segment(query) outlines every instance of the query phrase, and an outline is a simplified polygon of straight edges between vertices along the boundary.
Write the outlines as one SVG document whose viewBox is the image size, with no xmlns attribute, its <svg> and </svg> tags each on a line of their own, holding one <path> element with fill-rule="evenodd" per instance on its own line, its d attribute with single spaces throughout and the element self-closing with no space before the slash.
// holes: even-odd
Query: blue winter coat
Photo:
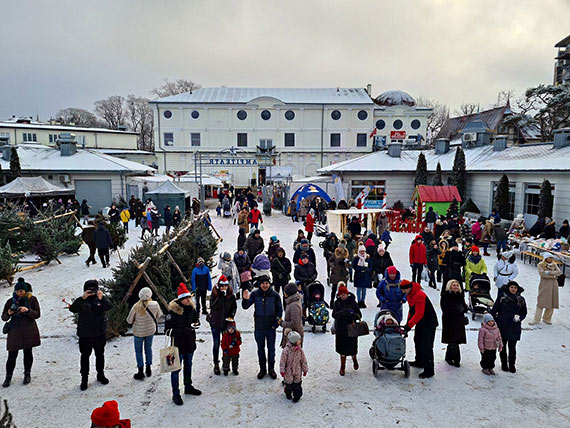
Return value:
<svg viewBox="0 0 570 428">
<path fill-rule="evenodd" d="M 358 266 L 359 257 L 355 256 L 353 260 L 352 265 L 354 273 L 354 286 L 357 288 L 372 288 L 372 266 L 371 259 L 367 257 L 366 262 L 367 266 Z"/>
<path fill-rule="evenodd" d="M 278 319 L 282 317 L 283 309 L 281 299 L 278 293 L 271 288 L 266 291 L 264 291 L 260 288 L 251 293 L 249 299 L 242 299 L 242 308 L 246 310 L 253 305 L 254 307 L 254 324 L 256 330 L 264 330 L 272 328 L 277 328 L 278 324 L 277 323 Z"/>
<path fill-rule="evenodd" d="M 376 291 L 376 295 L 381 305 L 381 310 L 388 309 L 395 313 L 399 323 L 402 319 L 402 306 L 405 301 L 406 303 L 406 297 L 399 287 L 400 278 L 400 272 L 398 272 L 394 280 L 391 280 L 388 275 L 387 269 L 386 269 L 383 280 L 379 284 Z"/>
<path fill-rule="evenodd" d="M 192 291 L 196 291 L 197 288 L 200 291 L 207 291 L 205 290 L 211 291 L 212 287 L 210 271 L 206 264 L 201 267 L 197 266 L 193 269 L 191 283 L 192 281 Z"/>
</svg>

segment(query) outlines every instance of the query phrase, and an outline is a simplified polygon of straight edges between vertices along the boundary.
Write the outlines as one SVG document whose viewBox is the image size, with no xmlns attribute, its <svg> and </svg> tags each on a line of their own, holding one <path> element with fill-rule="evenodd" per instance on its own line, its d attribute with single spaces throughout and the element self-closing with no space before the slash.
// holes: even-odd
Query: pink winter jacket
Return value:
<svg viewBox="0 0 570 428">
<path fill-rule="evenodd" d="M 301 346 L 294 345 L 288 342 L 281 355 L 280 366 L 280 372 L 284 378 L 286 384 L 297 383 L 301 382 L 303 374 L 308 371 L 308 366 L 305 354 Z"/>
<path fill-rule="evenodd" d="M 484 350 L 495 350 L 502 351 L 503 347 L 503 344 L 500 332 L 496 324 L 492 328 L 486 323 L 484 323 L 479 330 L 478 341 L 478 345 L 480 352 L 484 352 Z"/>
</svg>

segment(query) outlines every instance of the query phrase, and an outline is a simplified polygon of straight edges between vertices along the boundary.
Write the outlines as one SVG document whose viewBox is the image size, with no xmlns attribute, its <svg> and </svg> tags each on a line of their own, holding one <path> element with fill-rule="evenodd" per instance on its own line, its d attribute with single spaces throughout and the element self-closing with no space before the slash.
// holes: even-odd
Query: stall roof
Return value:
<svg viewBox="0 0 570 428">
<path fill-rule="evenodd" d="M 146 195 L 155 194 L 184 194 L 184 196 L 188 196 L 190 193 L 189 191 L 182 189 L 174 184 L 172 181 L 165 181 L 164 183 L 155 189 L 146 193 Z"/>
<path fill-rule="evenodd" d="M 75 188 L 73 187 L 65 188 L 54 185 L 50 183 L 41 177 L 18 177 L 9 183 L 1 187 L 0 188 L 0 197 L 36 197 L 47 196 L 70 195 L 75 193 Z"/>
<path fill-rule="evenodd" d="M 206 174 L 202 174 L 202 184 L 207 185 L 219 187 L 223 186 L 222 181 L 216 177 Z M 179 177 L 179 180 L 185 182 L 195 182 L 199 184 L 200 178 L 199 173 L 197 176 L 192 172 L 191 172 Z"/>
<path fill-rule="evenodd" d="M 422 202 L 451 202 L 455 198 L 458 202 L 462 201 L 456 186 L 429 186 L 421 185 L 417 186 L 412 197 L 412 200 L 416 199 L 418 192 Z"/>
</svg>

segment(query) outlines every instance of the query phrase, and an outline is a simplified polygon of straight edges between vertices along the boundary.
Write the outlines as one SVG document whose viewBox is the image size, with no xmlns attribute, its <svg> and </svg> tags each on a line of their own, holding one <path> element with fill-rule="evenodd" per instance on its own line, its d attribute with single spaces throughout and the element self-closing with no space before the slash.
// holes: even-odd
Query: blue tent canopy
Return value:
<svg viewBox="0 0 570 428">
<path fill-rule="evenodd" d="M 319 197 L 323 198 L 327 202 L 331 202 L 332 199 L 330 197 L 325 191 L 318 186 L 310 183 L 302 186 L 295 191 L 291 198 L 291 202 L 295 201 L 297 205 L 297 210 L 299 210 L 301 200 L 310 197 Z"/>
</svg>

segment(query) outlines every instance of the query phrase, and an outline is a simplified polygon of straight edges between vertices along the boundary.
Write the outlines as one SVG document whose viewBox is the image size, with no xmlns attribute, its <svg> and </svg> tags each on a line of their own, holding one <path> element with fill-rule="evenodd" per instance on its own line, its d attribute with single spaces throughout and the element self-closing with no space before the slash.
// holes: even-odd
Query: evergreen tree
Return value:
<svg viewBox="0 0 570 428">
<path fill-rule="evenodd" d="M 470 198 L 461 205 L 460 210 L 461 215 L 465 215 L 465 212 L 480 213 L 480 211 L 476 204 Z"/>
<path fill-rule="evenodd" d="M 16 147 L 12 147 L 11 150 L 10 167 L 11 177 L 11 181 L 18 177 L 21 177 L 21 169 L 20 162 Z"/>
<path fill-rule="evenodd" d="M 4 185 L 5 183 L 4 176 L 1 164 L 0 167 L 0 186 Z"/>
<path fill-rule="evenodd" d="M 437 164 L 435 176 L 433 182 L 433 186 L 441 186 L 443 185 L 442 176 L 441 166 L 439 162 Z"/>
<path fill-rule="evenodd" d="M 447 216 L 450 217 L 455 216 L 453 215 L 458 215 L 459 211 L 459 204 L 456 198 L 454 197 L 447 211 Z"/>
<path fill-rule="evenodd" d="M 552 217 L 553 207 L 553 202 L 552 187 L 549 180 L 545 179 L 542 184 L 540 190 L 538 206 L 538 217 L 544 218 L 547 217 Z"/>
<path fill-rule="evenodd" d="M 505 173 L 503 174 L 497 186 L 497 189 L 495 193 L 494 204 L 501 218 L 508 219 L 510 218 L 509 195 L 509 180 Z"/>
<path fill-rule="evenodd" d="M 414 182 L 415 186 L 422 185 L 427 185 L 427 162 L 424 154 L 421 152 L 418 158 L 416 170 L 415 178 Z"/>
<path fill-rule="evenodd" d="M 464 152 L 461 147 L 458 147 L 456 151 L 452 172 L 451 179 L 451 184 L 456 186 L 460 195 L 463 201 L 465 200 L 466 180 L 466 167 L 465 156 Z"/>
</svg>

